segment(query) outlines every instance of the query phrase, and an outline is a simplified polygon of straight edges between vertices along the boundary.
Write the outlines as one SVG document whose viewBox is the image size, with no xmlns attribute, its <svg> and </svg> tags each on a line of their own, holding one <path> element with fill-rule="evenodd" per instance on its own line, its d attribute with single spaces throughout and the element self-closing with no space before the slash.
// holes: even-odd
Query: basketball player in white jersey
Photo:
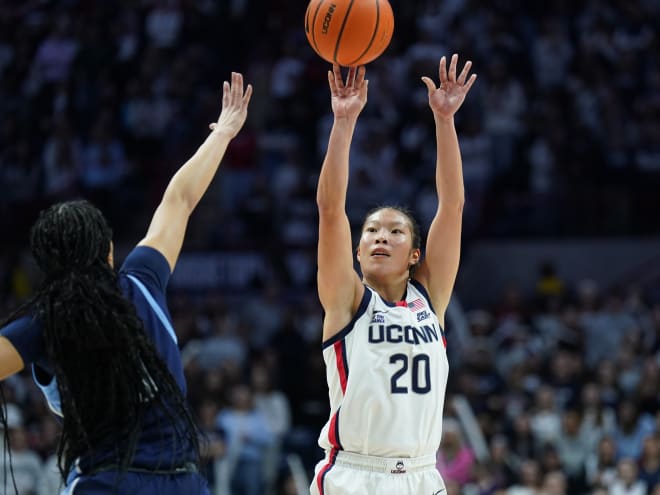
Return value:
<svg viewBox="0 0 660 495">
<path fill-rule="evenodd" d="M 445 56 L 439 61 L 440 88 L 429 78 L 423 76 L 435 122 L 437 145 L 436 183 L 439 207 L 429 229 L 425 258 L 421 259 L 419 231 L 412 217 L 404 210 L 393 207 L 379 208 L 368 214 L 363 225 L 357 253 L 363 278 L 354 271 L 351 232 L 345 209 L 349 172 L 349 150 L 358 117 L 367 100 L 367 84 L 364 67 L 350 69 L 345 83 L 338 66 L 328 73 L 334 121 L 318 184 L 317 201 L 319 212 L 318 277 L 319 297 L 325 312 L 323 328 L 323 355 L 326 363 L 331 409 L 330 418 L 320 434 L 319 443 L 327 454 L 317 466 L 311 489 L 312 495 L 442 495 L 446 488 L 435 466 L 435 454 L 441 438 L 443 409 L 448 372 L 448 365 L 444 335 L 444 315 L 458 270 L 464 193 L 461 158 L 453 117 L 476 79 L 474 74 L 469 77 L 470 61 L 457 76 L 458 55 L 452 55 L 448 70 Z"/>
</svg>

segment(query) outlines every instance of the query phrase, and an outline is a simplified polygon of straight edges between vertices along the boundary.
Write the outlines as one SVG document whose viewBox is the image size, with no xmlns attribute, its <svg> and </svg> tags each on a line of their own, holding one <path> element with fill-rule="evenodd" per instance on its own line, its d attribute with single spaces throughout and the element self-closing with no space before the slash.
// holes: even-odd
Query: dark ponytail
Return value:
<svg viewBox="0 0 660 495">
<path fill-rule="evenodd" d="M 124 297 L 119 288 L 117 275 L 108 262 L 112 233 L 101 212 L 85 200 L 54 205 L 41 213 L 31 232 L 31 248 L 35 259 L 45 276 L 44 285 L 29 304 L 42 326 L 46 353 L 57 381 L 63 415 L 62 434 L 57 448 L 58 466 L 65 479 L 75 459 L 99 448 L 121 451 L 118 461 L 124 469 L 131 463 L 131 447 L 136 444 L 143 416 L 147 409 L 156 407 L 173 426 L 178 442 L 186 442 L 195 452 L 195 462 L 199 463 L 199 431 L 178 385 L 147 335 L 132 303 Z"/>
</svg>

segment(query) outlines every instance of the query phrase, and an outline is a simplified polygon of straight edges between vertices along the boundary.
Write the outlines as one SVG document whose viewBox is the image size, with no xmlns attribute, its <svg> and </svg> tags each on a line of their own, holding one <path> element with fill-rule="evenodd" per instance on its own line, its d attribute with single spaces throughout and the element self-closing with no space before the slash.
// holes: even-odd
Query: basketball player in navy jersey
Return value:
<svg viewBox="0 0 660 495">
<path fill-rule="evenodd" d="M 345 82 L 337 66 L 328 73 L 334 121 L 318 183 L 317 202 L 319 211 L 318 286 L 320 300 L 325 311 L 323 327 L 323 354 L 327 369 L 331 414 L 319 437 L 319 444 L 327 453 L 318 465 L 311 487 L 311 494 L 339 495 L 358 494 L 436 495 L 445 492 L 445 485 L 435 467 L 435 454 L 441 438 L 442 417 L 448 370 L 443 326 L 445 313 L 458 269 L 464 192 L 460 151 L 453 118 L 477 77 L 470 75 L 470 62 L 457 74 L 458 56 L 453 55 L 449 64 L 443 56 L 439 65 L 440 87 L 427 77 L 422 78 L 428 90 L 428 100 L 434 117 L 437 143 L 436 183 L 439 206 L 429 229 L 425 259 L 421 259 L 419 230 L 409 212 L 396 207 L 377 208 L 368 214 L 363 224 L 357 252 L 362 278 L 354 270 L 350 224 L 345 211 L 349 172 L 349 150 L 358 117 L 367 100 L 367 84 L 364 67 L 350 69 Z"/>
<path fill-rule="evenodd" d="M 29 366 L 52 411 L 61 419 L 62 433 L 58 448 L 58 464 L 65 482 L 64 495 L 138 494 L 145 495 L 208 494 L 207 483 L 199 473 L 199 431 L 185 402 L 186 386 L 177 341 L 167 307 L 165 290 L 181 249 L 189 216 L 207 189 L 228 146 L 244 124 L 253 87 L 244 89 L 242 74 L 232 73 L 231 81 L 223 84 L 222 110 L 217 122 L 210 125 L 212 131 L 197 151 L 173 176 L 153 217 L 145 238 L 132 250 L 117 273 L 113 268 L 111 231 L 100 211 L 84 200 L 59 203 L 43 211 L 31 230 L 31 250 L 46 279 L 34 298 L 12 315 L 0 332 L 0 380 Z"/>
</svg>

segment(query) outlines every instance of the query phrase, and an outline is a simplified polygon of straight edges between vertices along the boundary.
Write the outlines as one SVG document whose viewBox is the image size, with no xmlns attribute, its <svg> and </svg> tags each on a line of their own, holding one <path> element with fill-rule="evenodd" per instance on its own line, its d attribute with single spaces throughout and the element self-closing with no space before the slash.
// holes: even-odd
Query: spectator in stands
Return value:
<svg viewBox="0 0 660 495">
<path fill-rule="evenodd" d="M 252 365 L 251 374 L 251 383 L 254 393 L 254 401 L 256 408 L 266 418 L 270 432 L 272 436 L 272 440 L 265 454 L 264 465 L 266 491 L 270 492 L 275 484 L 277 478 L 282 452 L 282 446 L 286 433 L 291 429 L 291 416 L 289 400 L 280 390 L 276 389 L 273 383 L 273 370 L 269 370 L 265 365 L 258 363 Z"/>
<path fill-rule="evenodd" d="M 638 476 L 638 468 L 635 461 L 629 458 L 622 458 L 617 465 L 617 476 L 610 487 L 609 495 L 647 495 L 647 486 Z"/>
<path fill-rule="evenodd" d="M 567 484 L 570 493 L 575 493 L 579 492 L 583 489 L 585 482 L 585 465 L 590 449 L 589 439 L 585 437 L 580 429 L 581 419 L 579 411 L 573 408 L 568 408 L 563 412 L 562 421 L 562 428 L 557 443 L 558 454 L 561 460 L 562 471 L 565 476 L 564 483 Z"/>
<path fill-rule="evenodd" d="M 527 459 L 520 464 L 519 479 L 517 483 L 513 485 L 506 491 L 506 495 L 540 495 L 541 485 L 541 474 L 539 465 L 535 460 Z"/>
<path fill-rule="evenodd" d="M 573 492 L 567 489 L 567 484 L 565 476 L 561 471 L 552 471 L 545 474 L 543 481 L 541 492 L 542 495 L 568 495 L 577 492 Z"/>
<path fill-rule="evenodd" d="M 612 437 L 606 436 L 599 441 L 596 452 L 591 452 L 587 459 L 585 464 L 586 470 L 586 479 L 589 486 L 594 488 L 611 486 L 616 476 L 616 465 L 617 461 L 616 452 L 616 445 Z"/>
<path fill-rule="evenodd" d="M 629 399 L 625 399 L 618 405 L 617 423 L 617 427 L 614 434 L 614 438 L 617 446 L 617 454 L 618 458 L 629 458 L 637 461 L 641 456 L 644 439 L 654 431 L 655 425 L 651 416 L 646 414 L 640 414 L 636 403 Z"/>
<path fill-rule="evenodd" d="M 461 428 L 460 422 L 456 419 L 452 418 L 444 418 L 443 423 L 442 439 L 437 454 L 437 460 L 436 467 L 441 474 L 444 480 L 452 480 L 461 485 L 463 485 L 472 480 L 473 474 L 472 470 L 475 463 L 474 454 L 465 441 Z"/>
<path fill-rule="evenodd" d="M 659 433 L 656 431 L 655 433 L 650 435 L 645 438 L 642 453 L 639 462 L 639 477 L 646 485 L 649 491 L 654 487 L 660 483 L 660 442 Z"/>
<path fill-rule="evenodd" d="M 273 436 L 266 417 L 263 412 L 255 407 L 253 392 L 249 386 L 239 384 L 232 389 L 231 393 L 230 406 L 219 413 L 216 420 L 217 427 L 224 435 L 226 439 L 226 458 L 225 462 L 229 465 L 227 471 L 232 492 L 247 495 L 262 495 L 265 489 L 264 466 L 267 451 L 273 440 Z"/>
<path fill-rule="evenodd" d="M 119 250 L 145 222 L 178 160 L 196 144 L 199 130 L 186 123 L 211 118 L 218 100 L 214 83 L 232 60 L 239 61 L 263 89 L 248 137 L 235 157 L 236 172 L 250 171 L 233 182 L 224 179 L 192 222 L 188 247 L 201 251 L 219 248 L 256 251 L 278 261 L 286 250 L 288 265 L 265 269 L 262 278 L 281 284 L 272 313 L 287 324 L 286 331 L 265 342 L 236 317 L 238 292 L 228 291 L 224 316 L 208 325 L 200 293 L 186 291 L 183 304 L 170 306 L 182 347 L 194 338 L 211 352 L 204 370 L 193 359 L 187 365 L 190 399 L 197 406 L 209 395 L 224 409 L 232 386 L 249 375 L 257 346 L 274 358 L 269 366 L 291 403 L 293 444 L 306 462 L 316 455 L 314 438 L 327 413 L 327 393 L 317 386 L 324 381 L 323 361 L 314 346 L 320 337 L 320 309 L 311 307 L 301 327 L 301 306 L 289 299 L 294 283 L 314 287 L 313 230 L 313 184 L 326 130 L 325 66 L 305 42 L 298 11 L 281 0 L 266 5 L 258 0 L 210 1 L 147 0 L 139 2 L 50 2 L 28 1 L 0 5 L 0 230 L 0 314 L 32 294 L 37 282 L 17 246 L 27 235 L 27 226 L 45 201 L 77 198 L 81 193 L 84 151 L 94 125 L 109 109 L 134 182 L 142 186 L 132 215 L 114 227 Z M 387 172 L 377 177 L 369 165 L 347 193 L 367 205 L 375 180 L 382 180 L 383 190 L 411 196 L 421 218 L 434 216 L 437 199 L 411 165 L 433 160 L 432 129 L 424 123 L 425 91 L 408 91 L 408 76 L 450 45 L 492 64 L 474 90 L 485 105 L 468 103 L 457 124 L 462 137 L 466 194 L 464 256 L 472 256 L 471 241 L 494 236 L 657 235 L 659 225 L 648 215 L 657 205 L 658 131 L 657 114 L 660 103 L 660 71 L 657 66 L 659 2 L 553 2 L 542 10 L 533 2 L 417 2 L 390 0 L 397 15 L 397 35 L 381 60 L 370 68 L 370 101 L 354 158 L 371 157 L 375 140 L 387 135 Z M 632 293 L 611 295 L 607 283 L 617 270 L 603 272 L 602 279 L 572 287 L 570 266 L 562 265 L 563 296 L 538 309 L 533 293 L 516 292 L 506 305 L 492 305 L 487 291 L 474 298 L 493 316 L 480 337 L 498 360 L 504 358 L 504 391 L 490 386 L 498 379 L 485 368 L 475 375 L 460 362 L 449 330 L 452 365 L 449 387 L 468 376 L 471 403 L 488 438 L 505 431 L 513 474 L 518 475 L 518 461 L 537 457 L 542 450 L 529 431 L 529 400 L 540 385 L 555 387 L 557 415 L 566 407 L 566 380 L 556 378 L 565 358 L 551 359 L 557 347 L 577 354 L 587 365 L 566 376 L 583 399 L 581 432 L 592 446 L 586 468 L 607 480 L 615 455 L 596 455 L 599 439 L 614 432 L 617 408 L 626 390 L 639 412 L 656 416 L 655 432 L 660 431 L 657 370 L 652 369 L 660 347 L 660 280 L 649 271 L 648 280 Z M 36 441 L 45 412 L 32 397 L 31 377 L 18 375 L 4 385 L 23 412 L 29 446 L 46 459 L 48 447 Z M 242 358 L 214 368 L 214 343 L 207 340 L 216 326 L 234 330 Z M 266 178 L 247 215 L 217 222 L 223 204 L 247 191 L 255 175 Z M 522 333 L 497 350 L 492 330 L 505 320 L 517 322 Z M 240 308 L 247 308 L 258 292 L 253 286 L 240 293 Z M 264 248 L 263 226 L 282 230 Z M 110 185 L 111 197 L 124 199 L 123 181 Z M 512 95 L 508 101 L 488 101 L 488 95 Z M 286 212 L 295 213 L 296 223 L 284 222 Z M 109 216 L 122 209 L 118 200 L 108 211 Z M 300 244 L 295 251 L 286 248 L 289 240 Z M 619 448 L 608 439 L 605 451 Z M 543 288 L 556 292 L 553 279 Z M 505 404 L 505 413 L 488 405 Z M 308 355 L 302 362 L 292 359 L 300 353 Z M 503 115 L 482 109 L 503 108 Z M 647 448 L 638 446 L 643 462 Z"/>
<path fill-rule="evenodd" d="M 0 468 L 0 486 L 8 490 L 12 489 L 15 480 L 19 495 L 36 495 L 43 475 L 42 463 L 37 454 L 30 449 L 26 432 L 23 423 L 23 414 L 17 405 L 11 403 L 7 405 L 7 422 L 8 432 L 2 431 L 3 436 L 8 435 L 9 452 L 5 451 L 6 447 L 4 441 L 0 449 L 0 459 L 6 459 L 11 455 L 12 469 Z"/>
</svg>

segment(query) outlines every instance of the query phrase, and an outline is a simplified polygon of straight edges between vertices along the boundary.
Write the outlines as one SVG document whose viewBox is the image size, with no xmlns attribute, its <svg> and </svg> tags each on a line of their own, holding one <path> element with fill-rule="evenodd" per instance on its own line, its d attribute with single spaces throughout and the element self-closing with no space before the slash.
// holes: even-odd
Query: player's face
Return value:
<svg viewBox="0 0 660 495">
<path fill-rule="evenodd" d="M 398 276 L 408 272 L 410 266 L 418 262 L 421 250 L 412 248 L 412 232 L 410 222 L 404 214 L 396 210 L 385 208 L 377 211 L 368 217 L 363 226 L 357 255 L 364 275 L 390 275 Z"/>
</svg>

